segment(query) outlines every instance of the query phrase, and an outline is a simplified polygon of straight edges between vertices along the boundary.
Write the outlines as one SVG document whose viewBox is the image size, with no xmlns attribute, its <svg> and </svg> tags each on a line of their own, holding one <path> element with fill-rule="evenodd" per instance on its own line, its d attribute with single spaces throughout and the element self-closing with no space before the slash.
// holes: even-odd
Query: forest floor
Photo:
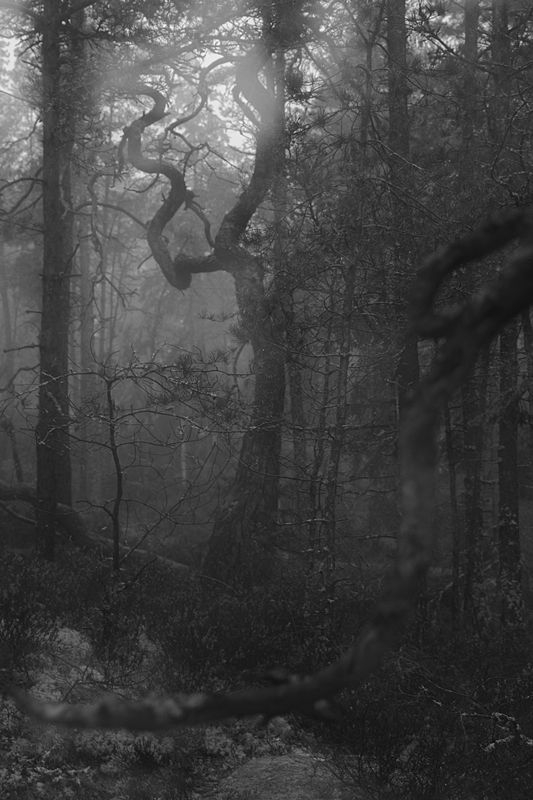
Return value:
<svg viewBox="0 0 533 800">
<path fill-rule="evenodd" d="M 256 719 L 155 736 L 115 732 L 67 730 L 37 724 L 21 715 L 10 700 L 4 700 L 0 707 L 0 779 L 3 800 L 20 800 L 76 798 L 80 800 L 266 800 L 364 800 L 378 796 L 355 785 L 351 777 L 340 777 L 313 734 L 302 732 L 286 718 L 274 718 L 266 725 Z M 76 630 L 63 628 L 36 672 L 29 676 L 33 695 L 44 700 L 66 699 L 88 701 L 102 693 L 104 676 L 87 640 Z M 131 686 L 144 682 L 145 675 L 130 675 Z"/>
</svg>

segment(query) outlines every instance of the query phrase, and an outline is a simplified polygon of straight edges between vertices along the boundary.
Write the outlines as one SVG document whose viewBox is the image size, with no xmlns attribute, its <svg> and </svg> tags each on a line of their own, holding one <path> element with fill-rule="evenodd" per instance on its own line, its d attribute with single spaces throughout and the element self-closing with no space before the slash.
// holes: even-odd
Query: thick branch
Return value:
<svg viewBox="0 0 533 800">
<path fill-rule="evenodd" d="M 463 266 L 497 251 L 520 237 L 524 237 L 533 227 L 533 211 L 529 208 L 520 208 L 493 218 L 466 236 L 440 248 L 427 261 L 419 272 L 411 299 L 412 317 L 418 333 L 421 337 L 435 338 L 449 334 L 463 314 L 463 308 L 447 310 L 443 312 L 436 312 L 431 308 L 435 298 L 445 279 Z"/>
<path fill-rule="evenodd" d="M 190 204 L 183 174 L 172 164 L 162 159 L 149 159 L 142 152 L 142 136 L 146 128 L 162 119 L 166 113 L 166 100 L 158 90 L 145 85 L 136 87 L 135 92 L 151 97 L 154 102 L 152 109 L 124 129 L 124 141 L 127 145 L 129 162 L 135 167 L 148 174 L 163 174 L 170 182 L 170 192 L 148 225 L 147 238 L 152 254 L 169 283 L 179 289 L 186 289 L 190 284 L 192 274 L 222 270 L 235 274 L 235 270 L 249 271 L 254 259 L 239 243 L 251 218 L 269 191 L 275 176 L 276 153 L 283 130 L 273 95 L 263 86 L 258 76 L 270 57 L 263 44 L 259 43 L 239 62 L 236 72 L 236 89 L 257 112 L 260 128 L 258 134 L 253 172 L 249 182 L 230 211 L 224 217 L 217 235 L 213 241 L 206 218 L 196 204 Z M 208 243 L 213 247 L 213 254 L 206 257 L 171 256 L 163 233 L 166 226 L 182 206 L 190 208 L 203 221 Z M 195 114 L 203 107 L 204 94 Z M 175 125 L 171 124 L 166 130 L 172 131 Z"/>
<path fill-rule="evenodd" d="M 250 181 L 241 194 L 234 206 L 224 217 L 215 241 L 215 252 L 223 258 L 225 253 L 234 251 L 254 213 L 269 191 L 275 177 L 276 166 L 279 160 L 277 156 L 278 149 L 282 143 L 280 139 L 283 135 L 283 124 L 279 117 L 279 110 L 272 95 L 261 83 L 258 76 L 260 70 L 267 62 L 270 56 L 263 44 L 256 46 L 241 62 L 236 71 L 236 94 L 242 94 L 257 113 L 260 126 L 257 136 L 255 164 Z"/>
<path fill-rule="evenodd" d="M 147 240 L 153 256 L 169 283 L 179 289 L 186 289 L 190 284 L 190 272 L 178 268 L 172 259 L 166 241 L 163 236 L 164 228 L 187 199 L 187 191 L 183 176 L 177 168 L 162 159 L 150 159 L 143 155 L 142 148 L 142 134 L 147 127 L 162 119 L 166 113 L 166 100 L 160 92 L 148 86 L 137 86 L 137 91 L 152 98 L 154 102 L 152 109 L 146 114 L 136 120 L 128 127 L 124 129 L 124 136 L 127 143 L 129 161 L 134 167 L 148 174 L 165 175 L 171 184 L 169 193 L 148 225 L 147 232 Z"/>
</svg>

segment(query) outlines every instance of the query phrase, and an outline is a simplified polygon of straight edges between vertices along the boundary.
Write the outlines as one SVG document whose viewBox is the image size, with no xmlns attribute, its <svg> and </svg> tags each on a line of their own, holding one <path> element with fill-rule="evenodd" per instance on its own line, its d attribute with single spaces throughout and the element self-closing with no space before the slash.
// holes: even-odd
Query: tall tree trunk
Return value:
<svg viewBox="0 0 533 800">
<path fill-rule="evenodd" d="M 287 379 L 289 392 L 292 441 L 295 485 L 295 503 L 298 525 L 302 525 L 304 520 L 308 518 L 311 512 L 308 503 L 308 462 L 306 428 L 307 427 L 304 403 L 304 392 L 302 376 L 303 367 L 301 362 L 303 358 L 304 340 L 295 315 L 293 298 L 289 298 L 284 307 L 287 354 Z"/>
<path fill-rule="evenodd" d="M 519 417 L 517 344 L 518 332 L 517 320 L 512 320 L 500 334 L 500 401 L 498 479 L 499 497 L 499 517 L 498 532 L 500 571 L 501 613 L 502 624 L 509 629 L 523 627 L 524 617 L 521 575 L 521 558 L 519 514 L 518 461 L 518 421 Z"/>
<path fill-rule="evenodd" d="M 0 276 L 0 295 L 3 325 L 4 362 L 0 371 L 0 376 L 3 384 L 8 387 L 9 395 L 14 399 L 16 395 L 15 374 L 14 329 L 11 311 L 11 301 L 6 272 Z M 6 409 L 0 422 L 0 427 L 6 434 L 11 446 L 15 478 L 18 483 L 22 483 L 24 479 L 23 467 L 18 448 L 15 428 L 12 421 L 10 413 L 6 413 Z M 0 241 L 0 262 L 5 264 L 5 243 Z"/>
<path fill-rule="evenodd" d="M 283 417 L 285 389 L 285 347 L 280 335 L 283 330 L 280 311 L 275 317 L 268 314 L 264 303 L 261 316 L 257 317 L 251 339 L 254 355 L 255 387 L 251 419 L 242 441 L 237 471 L 231 491 L 216 519 L 203 567 L 206 574 L 227 584 L 248 587 L 267 582 L 271 576 L 273 548 L 273 535 L 276 529 L 278 504 L 279 467 L 281 445 L 281 425 Z"/>
<path fill-rule="evenodd" d="M 314 437 L 313 458 L 311 464 L 309 483 L 309 505 L 310 511 L 308 531 L 308 544 L 307 583 L 310 590 L 316 587 L 317 580 L 320 576 L 320 565 L 323 558 L 324 543 L 322 539 L 323 528 L 322 515 L 322 491 L 323 485 L 322 472 L 326 446 L 328 415 L 331 393 L 331 386 L 333 371 L 331 362 L 333 346 L 333 315 L 329 314 L 326 336 L 323 346 L 322 368 L 315 370 L 317 374 L 322 374 L 321 399 Z M 333 297 L 330 304 L 333 305 Z"/>
<path fill-rule="evenodd" d="M 326 480 L 324 515 L 325 537 L 324 535 L 325 553 L 323 572 L 327 593 L 330 597 L 332 591 L 331 584 L 336 561 L 336 509 L 338 478 L 342 452 L 345 443 L 348 400 L 348 384 L 352 336 L 356 264 L 352 263 L 346 267 L 344 275 L 344 288 L 341 320 L 338 341 L 340 350 L 336 384 L 335 399 L 336 410 L 331 442 Z"/>
<path fill-rule="evenodd" d="M 483 421 L 488 364 L 485 360 L 481 366 L 477 366 L 467 378 L 462 390 L 464 489 L 464 531 L 458 525 L 453 532 L 453 597 L 462 597 L 462 608 L 457 610 L 457 617 L 471 624 L 480 617 L 482 558 L 480 540 L 482 533 L 481 484 L 483 436 Z M 462 80 L 463 102 L 461 109 L 461 148 L 459 156 L 457 189 L 461 222 L 472 214 L 472 202 L 476 181 L 476 141 L 475 132 L 478 113 L 477 75 L 479 0 L 465 0 L 464 13 L 464 59 Z M 464 279 L 464 289 L 469 294 L 474 292 L 478 282 L 478 277 L 475 270 L 469 270 Z"/>
<path fill-rule="evenodd" d="M 454 445 L 450 408 L 450 404 L 446 403 L 445 410 L 445 434 L 449 479 L 449 484 L 452 530 L 452 619 L 456 631 L 462 627 L 461 561 L 461 555 L 463 546 L 462 537 L 462 527 L 460 519 L 457 488 L 456 455 L 456 449 Z"/>
<path fill-rule="evenodd" d="M 61 5 L 53 0 L 45 0 L 43 4 L 41 57 L 42 61 L 43 187 L 43 253 L 40 361 L 39 415 L 36 430 L 37 479 L 37 528 L 43 554 L 49 559 L 54 558 L 55 523 L 57 503 L 71 504 L 71 471 L 69 441 L 68 350 L 70 303 L 70 281 L 72 262 L 72 227 L 70 167 L 69 163 L 73 142 L 72 117 L 73 109 L 62 72 L 61 21 Z"/>
<path fill-rule="evenodd" d="M 517 343 L 518 325 L 514 319 L 500 332 L 500 404 L 498 477 L 499 499 L 499 514 L 498 535 L 500 568 L 501 622 L 507 630 L 520 629 L 524 623 L 524 613 L 521 574 L 521 553 L 519 515 L 518 458 L 518 428 L 519 416 Z M 511 53 L 509 29 L 509 5 L 507 0 L 499 0 L 492 5 L 492 64 L 494 88 L 494 108 L 492 116 L 493 146 L 496 154 L 502 154 L 499 162 L 505 165 L 504 147 L 510 146 L 504 140 L 511 135 L 510 130 Z"/>
<path fill-rule="evenodd" d="M 397 283 L 395 294 L 406 303 L 405 290 L 412 268 L 414 255 L 411 251 L 411 240 L 412 222 L 408 195 L 412 184 L 410 165 L 410 130 L 408 106 L 409 89 L 407 59 L 406 0 L 387 0 L 388 104 L 389 125 L 388 132 L 390 196 L 392 220 L 392 243 L 393 267 Z M 406 399 L 419 380 L 417 336 L 408 333 L 401 345 L 396 374 L 398 411 L 402 415 Z M 405 330 L 406 308 L 400 311 L 401 330 Z"/>
<path fill-rule="evenodd" d="M 394 301 L 401 303 L 397 317 L 401 334 L 398 338 L 399 352 L 396 365 L 396 394 L 398 429 L 399 431 L 411 396 L 419 381 L 418 336 L 407 322 L 407 288 L 410 284 L 416 254 L 412 252 L 413 230 L 411 207 L 412 178 L 410 162 L 410 128 L 408 102 L 409 93 L 407 59 L 406 0 L 386 0 L 388 71 L 388 127 L 390 199 L 392 228 L 392 244 L 391 249 L 394 274 Z M 419 608 L 421 624 L 425 623 L 427 603 L 425 592 L 421 591 Z"/>
<path fill-rule="evenodd" d="M 527 463 L 527 470 L 525 473 L 525 482 L 526 486 L 521 487 L 524 494 L 527 499 L 532 499 L 533 473 L 533 328 L 530 316 L 530 310 L 528 308 L 522 315 L 523 348 L 525 352 L 527 384 L 527 399 L 528 425 L 526 431 Z"/>
<path fill-rule="evenodd" d="M 484 603 L 483 576 L 483 524 L 482 501 L 482 470 L 484 450 L 484 431 L 489 363 L 491 354 L 486 350 L 462 389 L 463 433 L 464 502 L 465 524 L 464 528 L 465 564 L 463 603 L 465 622 L 479 631 L 483 625 L 482 611 Z"/>
<path fill-rule="evenodd" d="M 79 468 L 77 494 L 80 499 L 87 501 L 92 497 L 92 483 L 93 473 L 91 469 L 89 440 L 94 426 L 89 414 L 88 401 L 95 396 L 96 391 L 94 370 L 93 341 L 95 331 L 94 326 L 94 308 L 89 235 L 88 227 L 82 219 L 79 226 L 78 239 L 78 262 L 80 275 L 79 282 L 80 320 L 79 348 L 80 352 L 79 365 L 80 370 L 79 387 L 79 420 L 78 431 L 79 439 L 78 454 Z"/>
<path fill-rule="evenodd" d="M 282 221 L 285 208 L 285 84 L 285 64 L 283 48 L 277 47 L 266 62 L 266 77 L 273 117 L 264 123 L 274 130 L 273 145 L 270 152 L 271 193 L 274 205 L 275 243 L 272 255 L 273 276 L 272 285 L 267 296 L 259 264 L 250 260 L 245 268 L 234 272 L 237 300 L 242 321 L 249 334 L 254 354 L 255 385 L 253 406 L 250 424 L 243 438 L 235 480 L 230 495 L 217 516 L 203 567 L 204 573 L 225 583 L 249 588 L 271 580 L 274 558 L 274 545 L 278 519 L 279 481 L 282 427 L 285 397 L 285 369 L 286 361 L 285 318 L 282 310 L 285 292 L 283 284 Z M 264 10 L 264 37 L 268 39 L 271 24 L 270 11 Z"/>
</svg>

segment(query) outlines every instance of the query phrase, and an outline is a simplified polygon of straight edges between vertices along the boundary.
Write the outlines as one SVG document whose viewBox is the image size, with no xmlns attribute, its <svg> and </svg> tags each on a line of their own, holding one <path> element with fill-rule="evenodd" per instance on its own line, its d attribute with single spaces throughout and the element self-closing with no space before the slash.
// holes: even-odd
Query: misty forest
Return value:
<svg viewBox="0 0 533 800">
<path fill-rule="evenodd" d="M 533 5 L 525 0 L 377 0 L 0 0 L 0 705 L 0 794 L 3 800 L 201 800 L 491 800 L 531 798 L 533 786 L 533 289 Z"/>
</svg>

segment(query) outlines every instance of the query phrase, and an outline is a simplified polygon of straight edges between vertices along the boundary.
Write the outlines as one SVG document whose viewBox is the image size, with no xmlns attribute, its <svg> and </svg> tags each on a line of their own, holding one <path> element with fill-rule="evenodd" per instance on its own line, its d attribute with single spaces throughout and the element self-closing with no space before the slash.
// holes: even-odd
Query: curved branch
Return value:
<svg viewBox="0 0 533 800">
<path fill-rule="evenodd" d="M 432 304 L 444 280 L 462 266 L 499 250 L 531 230 L 533 222 L 531 208 L 520 208 L 492 218 L 478 228 L 460 239 L 439 249 L 429 258 L 419 272 L 416 285 L 411 298 L 412 316 L 418 334 L 426 338 L 435 338 L 449 334 L 458 323 L 462 312 L 462 308 L 436 312 L 432 310 Z"/>
<path fill-rule="evenodd" d="M 224 217 L 215 241 L 215 251 L 223 257 L 225 252 L 234 252 L 251 218 L 269 191 L 274 179 L 278 161 L 277 155 L 283 140 L 283 125 L 274 96 L 261 84 L 258 76 L 260 71 L 267 63 L 270 55 L 263 43 L 259 43 L 241 61 L 236 71 L 236 93 L 242 93 L 246 100 L 258 112 L 260 127 L 257 135 L 256 152 L 254 166 L 250 180 L 233 207 Z"/>
<path fill-rule="evenodd" d="M 206 104 L 208 99 L 208 89 L 206 81 L 207 74 L 219 66 L 229 61 L 228 57 L 223 56 L 217 59 L 202 70 L 200 73 L 198 85 L 198 92 L 200 96 L 200 100 L 196 108 L 188 114 L 175 121 L 165 128 L 165 132 L 173 134 L 176 128 L 185 124 L 197 116 L 202 111 Z"/>
<path fill-rule="evenodd" d="M 239 62 L 236 72 L 236 82 L 239 92 L 258 113 L 260 122 L 253 171 L 249 182 L 231 209 L 224 217 L 217 235 L 213 241 L 207 219 L 197 204 L 191 203 L 183 175 L 174 165 L 162 159 L 149 159 L 142 152 L 142 135 L 147 127 L 161 120 L 166 114 L 166 100 L 159 90 L 143 84 L 134 88 L 136 92 L 152 98 L 154 104 L 151 110 L 124 129 L 124 136 L 120 146 L 120 154 L 127 147 L 128 159 L 133 166 L 148 174 L 163 175 L 170 181 L 170 192 L 147 227 L 147 239 L 153 256 L 170 284 L 181 290 L 188 288 L 192 274 L 222 270 L 234 273 L 239 270 L 248 271 L 245 291 L 258 285 L 260 271 L 253 258 L 239 243 L 251 218 L 269 191 L 274 178 L 277 160 L 276 156 L 284 132 L 274 97 L 262 84 L 258 76 L 270 57 L 270 53 L 263 43 L 259 43 Z M 205 257 L 178 256 L 172 259 L 163 232 L 165 227 L 182 206 L 190 208 L 203 222 L 207 240 L 214 252 Z M 166 128 L 172 132 L 176 125 L 184 123 L 186 117 Z M 219 59 L 206 70 L 222 63 L 224 59 Z"/>
<path fill-rule="evenodd" d="M 169 283 L 179 289 L 186 289 L 190 284 L 190 274 L 181 268 L 173 261 L 169 251 L 167 242 L 163 236 L 163 230 L 187 199 L 187 191 L 183 176 L 177 168 L 162 159 L 150 159 L 143 155 L 142 148 L 142 134 L 147 127 L 161 120 L 166 114 L 166 99 L 159 91 L 146 85 L 137 87 L 137 93 L 151 97 L 154 102 L 152 109 L 133 122 L 130 126 L 124 129 L 124 138 L 127 144 L 128 159 L 133 166 L 146 173 L 156 175 L 163 174 L 170 182 L 170 192 L 161 205 L 147 227 L 147 240 L 153 256 Z"/>
<path fill-rule="evenodd" d="M 211 227 L 210 222 L 203 210 L 195 201 L 189 203 L 188 207 L 203 223 L 204 227 L 204 231 L 206 239 L 209 245 L 213 248 L 215 247 L 215 243 L 212 237 L 211 232 Z"/>
<path fill-rule="evenodd" d="M 84 202 L 77 206 L 75 210 L 76 212 L 80 211 L 84 208 L 91 207 L 95 205 L 104 208 L 114 210 L 127 216 L 140 227 L 146 230 L 147 226 L 147 223 L 141 220 L 128 210 L 122 207 L 112 203 L 96 200 L 95 202 L 91 201 Z"/>
</svg>

